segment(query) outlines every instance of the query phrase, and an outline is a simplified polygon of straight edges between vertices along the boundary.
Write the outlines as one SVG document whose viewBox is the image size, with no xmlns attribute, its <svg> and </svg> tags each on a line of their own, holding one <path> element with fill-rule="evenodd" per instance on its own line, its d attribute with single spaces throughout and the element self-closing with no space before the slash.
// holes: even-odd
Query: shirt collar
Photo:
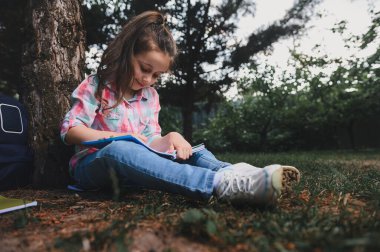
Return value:
<svg viewBox="0 0 380 252">
<path fill-rule="evenodd" d="M 146 88 L 145 88 L 138 90 L 136 94 L 131 98 L 127 100 L 125 98 L 124 100 L 128 102 L 132 102 L 137 101 L 146 100 L 148 99 L 146 93 L 147 92 L 144 92 Z M 116 91 L 116 89 L 112 82 L 107 82 L 106 86 L 113 92 L 115 93 Z"/>
<path fill-rule="evenodd" d="M 132 98 L 128 100 L 128 102 L 132 102 L 137 101 L 146 100 L 148 99 L 145 94 L 144 90 L 146 89 L 144 88 L 145 89 L 141 89 L 138 91 L 137 92 Z"/>
</svg>

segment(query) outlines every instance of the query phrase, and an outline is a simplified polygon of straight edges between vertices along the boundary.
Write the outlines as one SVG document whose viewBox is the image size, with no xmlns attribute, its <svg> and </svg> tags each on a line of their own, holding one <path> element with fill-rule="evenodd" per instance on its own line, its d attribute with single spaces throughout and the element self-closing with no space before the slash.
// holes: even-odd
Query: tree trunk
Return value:
<svg viewBox="0 0 380 252">
<path fill-rule="evenodd" d="M 191 144 L 193 144 L 192 142 L 193 126 L 193 122 L 194 102 L 195 92 L 193 84 L 194 82 L 194 72 L 193 72 L 191 67 L 189 67 L 188 74 L 188 75 L 186 79 L 186 95 L 183 96 L 182 116 L 183 120 L 183 135 L 186 140 Z"/>
<path fill-rule="evenodd" d="M 347 130 L 349 137 L 351 148 L 354 150 L 356 150 L 356 145 L 354 131 L 354 121 L 355 120 L 351 119 L 348 124 L 347 126 Z"/>
<path fill-rule="evenodd" d="M 188 142 L 192 144 L 192 139 L 193 129 L 192 125 L 193 121 L 193 110 L 190 108 L 189 108 L 186 107 L 182 109 L 183 125 L 183 135 L 184 137 Z"/>
<path fill-rule="evenodd" d="M 69 99 L 71 93 L 84 77 L 85 39 L 82 23 L 80 0 L 29 0 L 26 7 L 25 42 L 23 46 L 22 65 L 22 76 L 23 86 L 22 99 L 30 114 L 30 138 L 35 157 L 35 169 L 33 177 L 33 185 L 40 187 L 63 187 L 69 182 L 68 167 L 68 161 L 73 149 L 62 144 L 59 135 L 60 124 L 69 107 Z"/>
</svg>

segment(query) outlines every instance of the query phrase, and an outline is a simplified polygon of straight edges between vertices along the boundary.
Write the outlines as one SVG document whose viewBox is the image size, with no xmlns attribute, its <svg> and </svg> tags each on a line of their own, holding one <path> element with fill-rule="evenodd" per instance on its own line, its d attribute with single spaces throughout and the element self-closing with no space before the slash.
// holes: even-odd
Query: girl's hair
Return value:
<svg viewBox="0 0 380 252">
<path fill-rule="evenodd" d="M 172 66 L 175 57 L 177 53 L 177 48 L 171 33 L 167 27 L 165 16 L 159 12 L 155 11 L 147 11 L 130 19 L 122 29 L 122 30 L 108 46 L 102 56 L 100 64 L 97 70 L 97 74 L 99 79 L 99 85 L 97 90 L 96 97 L 101 101 L 102 92 L 105 87 L 107 82 L 112 82 L 116 88 L 117 102 L 111 106 L 115 107 L 122 102 L 123 97 L 130 86 L 132 85 L 134 76 L 133 75 L 134 71 L 132 62 L 134 57 L 140 53 L 148 52 L 153 50 L 160 51 L 169 55 L 171 59 L 170 66 Z"/>
</svg>

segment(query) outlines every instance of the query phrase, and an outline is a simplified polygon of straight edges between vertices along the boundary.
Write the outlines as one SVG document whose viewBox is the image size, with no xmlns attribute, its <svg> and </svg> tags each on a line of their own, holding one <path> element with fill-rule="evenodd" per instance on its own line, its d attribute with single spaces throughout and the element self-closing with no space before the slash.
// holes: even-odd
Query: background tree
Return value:
<svg viewBox="0 0 380 252">
<path fill-rule="evenodd" d="M 343 23 L 338 24 L 341 36 L 347 36 L 346 47 L 356 48 L 360 51 L 370 46 L 374 48 L 373 53 L 366 57 L 360 57 L 354 56 L 347 60 L 340 58 L 332 58 L 327 55 L 313 56 L 293 52 L 293 58 L 292 62 L 294 69 L 279 73 L 277 68 L 270 66 L 253 66 L 244 78 L 240 79 L 240 99 L 227 103 L 219 112 L 216 117 L 207 122 L 207 127 L 197 132 L 196 137 L 204 139 L 209 147 L 218 150 L 244 150 L 315 149 L 338 148 L 379 147 L 380 135 L 377 129 L 380 125 L 379 115 L 380 111 L 380 73 L 379 68 L 380 58 L 379 29 L 380 12 L 374 14 L 373 22 L 368 31 L 361 36 L 355 36 L 344 34 Z M 325 71 L 331 66 L 335 67 L 332 72 Z"/>
<path fill-rule="evenodd" d="M 237 68 L 239 68 L 242 63 L 247 63 L 251 61 L 251 56 L 270 47 L 272 44 L 282 38 L 296 35 L 313 16 L 313 7 L 321 1 L 319 0 L 297 0 L 293 6 L 285 15 L 282 19 L 274 22 L 267 27 L 251 34 L 248 39 L 247 44 L 237 46 L 237 48 L 232 52 L 230 64 Z"/>
<path fill-rule="evenodd" d="M 35 165 L 34 180 L 35 184 L 49 186 L 65 186 L 68 178 L 67 166 L 70 153 L 69 148 L 65 148 L 59 138 L 60 123 L 69 108 L 69 98 L 72 91 L 83 78 L 84 61 L 85 51 L 80 2 L 76 0 L 38 0 L 27 2 L 25 14 L 26 20 L 22 59 L 22 80 L 23 86 L 22 93 L 23 101 L 30 114 L 31 143 L 35 154 Z"/>
<path fill-rule="evenodd" d="M 299 114 L 306 114 L 305 108 L 313 106 L 312 115 L 308 116 L 305 125 L 307 125 L 313 121 L 314 128 L 319 130 L 313 135 L 318 135 L 319 140 L 325 139 L 325 146 L 318 146 L 320 147 L 333 146 L 337 147 L 338 139 L 342 134 L 347 134 L 349 139 L 349 146 L 354 149 L 357 147 L 358 136 L 355 136 L 355 129 L 360 124 L 373 124 L 378 122 L 378 116 L 380 104 L 380 97 L 379 92 L 380 88 L 378 64 L 380 61 L 380 45 L 376 39 L 379 35 L 379 20 L 380 12 L 374 14 L 372 24 L 368 31 L 361 36 L 354 36 L 351 34 L 346 34 L 345 22 L 343 21 L 337 24 L 332 30 L 339 33 L 343 38 L 347 37 L 346 42 L 346 48 L 356 48 L 359 52 L 370 45 L 376 48 L 375 52 L 367 57 L 357 57 L 353 56 L 346 61 L 340 58 L 334 59 L 330 59 L 327 55 L 319 57 L 296 54 L 294 56 L 298 63 L 298 72 L 300 76 L 300 81 L 308 84 L 305 95 L 307 102 L 303 104 L 304 111 Z M 329 75 L 321 71 L 316 74 L 311 73 L 317 69 L 322 69 L 332 64 L 336 65 L 336 69 Z M 305 139 L 305 136 L 300 136 L 301 139 Z"/>
<path fill-rule="evenodd" d="M 243 96 L 243 101 L 241 105 L 244 112 L 244 123 L 246 131 L 251 133 L 251 135 L 256 135 L 256 141 L 248 140 L 255 149 L 264 151 L 270 149 L 276 149 L 276 145 L 284 138 L 284 134 L 288 139 L 287 131 L 282 127 L 282 123 L 286 118 L 285 113 L 288 111 L 289 101 L 299 86 L 292 81 L 292 77 L 283 73 L 280 80 L 276 80 L 276 70 L 274 66 L 265 65 L 260 72 L 256 67 L 251 67 L 249 74 L 250 78 L 242 78 L 239 83 L 240 92 Z"/>
<path fill-rule="evenodd" d="M 25 1 L 21 0 L 0 0 L 0 77 L 0 92 L 13 96 L 20 92 L 21 78 L 20 72 L 21 70 L 21 55 L 23 36 L 23 28 L 22 30 L 24 19 L 24 9 Z"/>
<path fill-rule="evenodd" d="M 148 10 L 156 10 L 161 6 L 165 5 L 169 0 L 126 0 L 122 1 L 102 0 L 84 0 L 82 4 L 86 34 L 86 37 L 88 45 L 98 45 L 100 48 L 116 35 L 121 27 L 127 20 L 130 17 Z"/>
<path fill-rule="evenodd" d="M 223 93 L 229 89 L 233 81 L 229 73 L 233 72 L 232 66 L 237 68 L 254 54 L 267 48 L 281 37 L 294 34 L 301 29 L 303 25 L 290 25 L 291 22 L 303 21 L 307 20 L 305 12 L 309 11 L 315 1 L 298 1 L 283 20 L 258 33 L 262 35 L 251 34 L 248 45 L 243 46 L 237 41 L 232 40 L 238 20 L 243 14 L 254 15 L 253 8 L 255 2 L 239 0 L 225 0 L 214 6 L 209 1 L 186 1 L 176 0 L 174 5 L 165 9 L 170 12 L 175 22 L 171 22 L 177 34 L 180 52 L 174 73 L 174 77 L 171 81 L 167 82 L 160 92 L 164 102 L 181 108 L 183 119 L 183 133 L 188 140 L 192 140 L 193 115 L 196 108 L 194 105 L 199 102 L 207 102 L 209 106 L 213 103 L 224 98 Z M 244 57 L 239 56 L 241 51 L 248 47 L 254 50 L 244 50 Z"/>
<path fill-rule="evenodd" d="M 186 139 L 192 141 L 193 123 L 193 117 L 195 109 L 195 103 L 205 101 L 212 103 L 221 99 L 222 95 L 222 88 L 228 88 L 232 81 L 227 73 L 228 69 L 222 66 L 215 70 L 215 65 L 219 64 L 224 61 L 229 53 L 228 44 L 236 28 L 235 24 L 237 20 L 239 12 L 245 9 L 249 10 L 252 5 L 252 1 L 233 0 L 225 1 L 216 6 L 212 6 L 210 1 L 188 1 L 176 0 L 172 6 L 166 6 L 166 11 L 170 13 L 172 27 L 175 32 L 180 52 L 175 67 L 173 77 L 160 89 L 160 93 L 163 103 L 172 105 L 181 108 L 183 123 L 183 132 Z"/>
<path fill-rule="evenodd" d="M 275 79 L 278 74 L 273 66 L 267 65 L 262 65 L 259 70 L 256 65 L 251 65 L 245 76 L 241 78 L 238 84 L 240 97 L 221 106 L 215 118 L 213 118 L 200 130 L 194 136 L 200 141 L 205 141 L 209 148 L 219 151 L 233 150 L 240 151 L 255 151 L 276 150 L 289 148 L 295 143 L 291 139 L 291 133 L 284 124 L 288 119 L 288 112 L 295 109 L 291 102 L 294 99 L 295 93 L 298 87 L 295 83 L 292 76 L 287 75 L 286 73 L 280 74 L 281 79 Z"/>
</svg>

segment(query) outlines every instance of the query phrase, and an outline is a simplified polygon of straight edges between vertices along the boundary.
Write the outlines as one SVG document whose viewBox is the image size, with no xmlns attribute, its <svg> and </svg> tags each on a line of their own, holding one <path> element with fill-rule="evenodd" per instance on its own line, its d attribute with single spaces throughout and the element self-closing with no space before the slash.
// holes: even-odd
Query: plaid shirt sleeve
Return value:
<svg viewBox="0 0 380 252">
<path fill-rule="evenodd" d="M 95 93 L 97 89 L 98 83 L 95 76 L 90 76 L 85 80 L 76 88 L 72 94 L 71 99 L 72 106 L 70 110 L 66 115 L 61 125 L 61 129 L 60 133 L 62 141 L 66 144 L 65 139 L 66 134 L 71 128 L 75 126 L 82 125 L 89 127 L 91 126 L 93 122 L 96 115 L 96 111 L 100 105 L 99 101 L 95 97 Z"/>
<path fill-rule="evenodd" d="M 150 113 L 148 114 L 149 118 L 149 123 L 145 129 L 144 130 L 143 135 L 144 135 L 148 138 L 147 142 L 148 146 L 152 141 L 158 137 L 161 137 L 161 128 L 159 124 L 159 112 L 161 109 L 159 100 L 159 96 L 157 92 L 154 88 L 149 88 L 152 103 L 150 107 Z"/>
</svg>

